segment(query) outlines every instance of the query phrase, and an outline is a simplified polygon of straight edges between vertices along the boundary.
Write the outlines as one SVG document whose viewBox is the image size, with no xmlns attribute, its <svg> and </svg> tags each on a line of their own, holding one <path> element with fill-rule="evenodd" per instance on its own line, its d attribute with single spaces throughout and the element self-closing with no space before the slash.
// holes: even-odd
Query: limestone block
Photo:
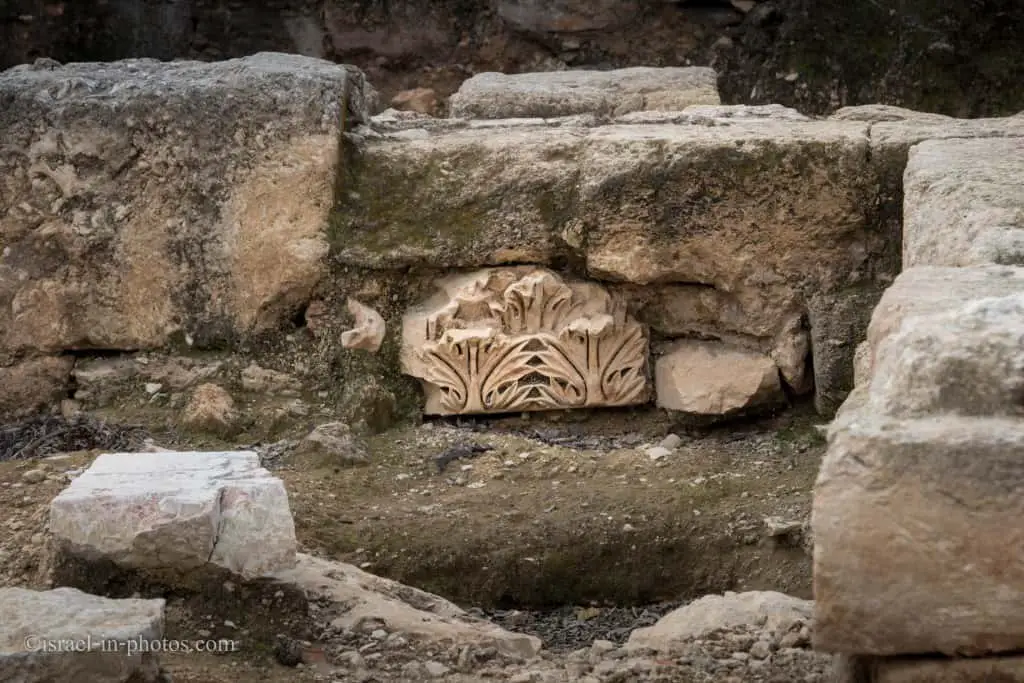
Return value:
<svg viewBox="0 0 1024 683">
<path fill-rule="evenodd" d="M 260 466 L 257 454 L 243 451 L 239 452 L 183 452 L 102 454 L 50 504 L 50 530 L 66 554 L 86 560 L 107 559 L 124 568 L 187 573 L 210 563 L 247 577 L 261 576 L 292 565 L 295 561 L 296 539 L 284 484 Z"/>
<path fill-rule="evenodd" d="M 893 655 L 921 653 L 978 654 L 1018 650 L 1024 647 L 1024 464 L 1024 419 L 1007 417 L 978 418 L 947 415 L 896 421 L 864 407 L 840 413 L 830 430 L 828 450 L 815 485 L 812 518 L 814 540 L 815 648 L 852 654 Z"/>
<path fill-rule="evenodd" d="M 262 53 L 244 58 L 217 62 L 134 60 L 49 67 L 24 65 L 0 73 L 0 243 L 0 353 L 91 348 L 131 350 L 162 347 L 179 331 L 200 345 L 221 342 L 246 333 L 274 328 L 299 310 L 322 275 L 328 247 L 324 234 L 332 201 L 338 137 L 346 109 L 349 123 L 369 120 L 361 72 L 325 61 L 293 55 Z"/>
<path fill-rule="evenodd" d="M 0 588 L 0 680 L 21 683 L 51 683 L 57 681 L 88 681 L 92 683 L 154 683 L 159 680 L 158 653 L 140 651 L 142 646 L 163 638 L 165 601 L 161 599 L 113 599 L 87 594 L 73 588 L 62 587 L 46 591 L 37 591 L 20 588 Z"/>
<path fill-rule="evenodd" d="M 896 418 L 920 417 L 943 413 L 983 417 L 1006 416 L 1024 417 L 1024 288 L 1010 297 L 980 299 L 942 314 L 919 316 L 907 321 L 877 348 L 874 360 L 874 376 L 869 393 L 869 407 L 878 413 Z"/>
<path fill-rule="evenodd" d="M 904 176 L 904 224 L 903 265 L 966 266 L 991 263 L 1024 266 L 1024 163 L 1024 138 L 1006 138 L 927 140 L 911 148 Z"/>
<path fill-rule="evenodd" d="M 451 117 L 491 119 L 524 118 L 547 118 L 590 113 L 606 115 L 655 110 L 679 111 L 691 105 L 718 105 L 717 74 L 708 67 L 632 67 L 605 71 L 574 70 L 513 74 L 489 72 L 478 74 L 464 82 L 450 100 Z"/>
<path fill-rule="evenodd" d="M 1003 657 L 961 658 L 944 659 L 940 658 L 880 658 L 874 664 L 872 683 L 1024 683 L 1024 657 L 1015 656 Z"/>
<path fill-rule="evenodd" d="M 529 267 L 484 270 L 439 280 L 437 295 L 407 313 L 403 320 L 402 371 L 422 380 L 426 394 L 426 414 L 495 413 L 602 406 L 618 406 L 645 403 L 649 397 L 647 370 L 647 334 L 642 326 L 626 314 L 625 307 L 595 283 L 566 282 L 549 270 Z"/>
<path fill-rule="evenodd" d="M 862 368 L 867 379 L 873 374 L 874 356 L 881 343 L 912 318 L 953 311 L 971 302 L 982 298 L 1007 296 L 1024 290 L 1024 268 L 993 266 L 962 268 L 921 266 L 908 269 L 901 273 L 883 295 L 872 313 L 865 340 L 870 350 Z"/>
<path fill-rule="evenodd" d="M 735 629 L 746 626 L 769 632 L 785 631 L 798 622 L 807 624 L 811 621 L 813 602 L 772 591 L 750 591 L 741 593 L 728 592 L 723 595 L 707 595 L 669 613 L 652 626 L 634 630 L 625 647 L 630 650 L 648 649 L 667 653 L 689 641 L 706 637 L 714 631 Z"/>
<path fill-rule="evenodd" d="M 739 411 L 776 404 L 785 400 L 777 367 L 774 361 L 767 355 L 731 347 L 720 342 L 696 341 L 683 341 L 673 345 L 656 361 L 655 374 L 657 405 L 668 409 L 703 415 L 724 415 Z"/>
</svg>

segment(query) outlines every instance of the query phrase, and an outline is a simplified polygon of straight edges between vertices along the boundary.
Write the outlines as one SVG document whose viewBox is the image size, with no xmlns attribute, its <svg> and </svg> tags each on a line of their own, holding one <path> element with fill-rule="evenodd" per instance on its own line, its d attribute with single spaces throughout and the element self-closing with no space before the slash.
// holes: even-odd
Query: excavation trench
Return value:
<svg viewBox="0 0 1024 683">
<path fill-rule="evenodd" d="M 362 467 L 333 467 L 321 461 L 284 459 L 274 470 L 287 484 L 301 545 L 305 551 L 355 564 L 366 570 L 438 594 L 518 630 L 534 630 L 552 645 L 576 643 L 580 635 L 618 640 L 680 602 L 714 591 L 772 589 L 810 598 L 810 545 L 805 533 L 811 490 L 824 445 L 809 410 L 797 410 L 772 419 L 685 436 L 673 452 L 655 460 L 646 451 L 665 437 L 671 425 L 654 411 L 611 411 L 574 423 L 557 423 L 538 416 L 464 426 L 430 424 L 374 437 L 369 443 L 373 464 Z M 452 462 L 439 474 L 434 458 L 455 443 L 489 445 L 492 450 Z"/>
</svg>

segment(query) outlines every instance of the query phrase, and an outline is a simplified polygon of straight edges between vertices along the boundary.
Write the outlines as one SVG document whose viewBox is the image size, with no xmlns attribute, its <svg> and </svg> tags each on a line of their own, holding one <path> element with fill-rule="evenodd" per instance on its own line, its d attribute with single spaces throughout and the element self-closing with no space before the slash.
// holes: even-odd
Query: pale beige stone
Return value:
<svg viewBox="0 0 1024 683">
<path fill-rule="evenodd" d="M 874 355 L 880 344 L 913 317 L 948 312 L 981 298 L 1006 296 L 1024 290 L 1024 268 L 993 266 L 962 268 L 921 266 L 904 270 L 886 291 L 872 313 L 865 340 L 870 348 L 867 358 L 862 361 L 862 372 L 867 380 L 873 372 Z"/>
<path fill-rule="evenodd" d="M 721 415 L 777 403 L 784 400 L 778 369 L 773 361 L 767 355 L 735 348 L 719 342 L 697 341 L 683 341 L 673 345 L 656 361 L 655 374 L 657 405 L 668 409 L 703 415 Z"/>
<path fill-rule="evenodd" d="M 127 350 L 162 348 L 180 334 L 204 344 L 215 344 L 275 328 L 301 309 L 322 274 L 338 140 L 345 108 L 350 125 L 369 120 L 362 73 L 329 62 L 292 55 L 263 53 L 241 59 L 213 62 L 136 60 L 74 64 L 42 69 L 27 65 L 0 73 L 0 95 L 9 113 L 0 134 L 4 148 L 0 165 L 0 356 L 88 348 Z"/>
<path fill-rule="evenodd" d="M 385 623 L 392 632 L 400 632 L 418 641 L 430 644 L 493 646 L 505 654 L 528 659 L 538 654 L 542 644 L 537 637 L 505 630 L 486 620 L 473 617 L 454 604 L 438 596 L 363 571 L 352 565 L 322 559 L 298 553 L 295 567 L 277 572 L 273 577 L 276 581 L 300 588 L 310 596 L 329 602 L 328 610 L 335 610 L 338 615 L 333 624 L 338 630 L 347 629 L 357 630 L 374 621 Z"/>
<path fill-rule="evenodd" d="M 1017 656 L 969 658 L 879 658 L 873 662 L 873 678 L 871 683 L 1024 683 L 1024 657 Z"/>
<path fill-rule="evenodd" d="M 737 629 L 746 627 L 763 631 L 773 635 L 781 631 L 780 636 L 799 623 L 810 623 L 812 615 L 813 602 L 772 591 L 751 591 L 739 593 L 728 592 L 723 595 L 706 595 L 663 616 L 655 625 L 634 630 L 625 646 L 629 650 L 652 650 L 660 652 L 671 652 L 696 639 L 704 638 L 716 631 Z"/>
<path fill-rule="evenodd" d="M 812 519 L 814 538 L 815 647 L 824 650 L 854 654 L 892 655 L 920 653 L 971 654 L 1018 650 L 1024 647 L 1024 508 L 1024 420 L 1017 418 L 968 418 L 951 415 L 897 421 L 862 407 L 840 412 L 830 430 L 828 450 L 815 485 Z"/>
<path fill-rule="evenodd" d="M 591 113 L 607 115 L 649 110 L 678 111 L 696 104 L 716 105 L 720 104 L 715 71 L 706 67 L 632 67 L 605 71 L 574 70 L 512 74 L 490 72 L 478 74 L 464 82 L 450 100 L 451 116 L 458 118 L 506 119 L 513 118 L 544 118 Z"/>
<path fill-rule="evenodd" d="M 909 121 L 944 125 L 958 121 L 951 117 L 939 114 L 912 110 L 897 106 L 881 104 L 867 104 L 843 107 L 839 109 L 830 116 L 830 120 L 857 121 L 875 123 L 895 121 Z"/>
<path fill-rule="evenodd" d="M 354 327 L 342 333 L 341 340 L 343 348 L 367 350 L 374 353 L 378 351 L 383 342 L 386 331 L 386 325 L 382 316 L 375 310 L 362 304 L 353 298 L 349 298 L 347 302 L 348 309 L 354 318 Z"/>
<path fill-rule="evenodd" d="M 141 650 L 140 645 L 162 640 L 164 633 L 164 599 L 113 599 L 88 594 L 73 588 L 59 587 L 45 592 L 7 586 L 0 590 L 0 680 L 11 683 L 45 683 L 86 681 L 90 683 L 156 683 L 160 681 L 159 652 L 154 649 Z"/>
<path fill-rule="evenodd" d="M 532 267 L 483 270 L 438 281 L 439 294 L 406 314 L 403 320 L 402 371 L 422 380 L 426 394 L 426 414 L 494 413 L 596 406 L 617 406 L 644 403 L 650 395 L 647 374 L 647 337 L 643 327 L 626 314 L 625 307 L 595 283 L 566 282 L 549 270 Z"/>
<path fill-rule="evenodd" d="M 230 393 L 218 385 L 211 383 L 204 383 L 195 388 L 181 414 L 181 424 L 190 429 L 225 434 L 232 432 L 237 426 L 239 416 Z"/>
<path fill-rule="evenodd" d="M 1024 174 L 1024 137 L 933 140 L 925 141 L 911 148 L 904 176 L 903 245 L 903 265 L 966 266 L 991 263 L 1024 266 L 1024 185 L 1020 182 Z"/>
<path fill-rule="evenodd" d="M 869 393 L 869 408 L 879 414 L 891 417 L 908 418 L 944 413 L 985 417 L 1024 417 L 1024 291 L 1017 294 L 1000 298 L 983 298 L 941 314 L 918 316 L 908 320 L 876 349 L 874 361 L 874 376 Z"/>
</svg>

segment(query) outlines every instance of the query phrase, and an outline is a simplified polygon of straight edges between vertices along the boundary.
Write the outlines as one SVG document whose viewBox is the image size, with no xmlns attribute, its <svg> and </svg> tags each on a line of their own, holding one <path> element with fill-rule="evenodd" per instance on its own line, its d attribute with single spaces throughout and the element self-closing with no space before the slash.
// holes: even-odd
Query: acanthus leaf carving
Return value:
<svg viewBox="0 0 1024 683">
<path fill-rule="evenodd" d="M 522 267 L 491 269 L 445 282 L 449 299 L 435 307 L 426 306 L 405 316 L 402 363 L 406 372 L 421 379 L 427 390 L 427 414 L 459 414 L 494 413 L 637 404 L 648 400 L 647 339 L 644 328 L 632 318 L 601 287 L 591 283 L 565 283 L 556 274 L 541 268 Z"/>
</svg>

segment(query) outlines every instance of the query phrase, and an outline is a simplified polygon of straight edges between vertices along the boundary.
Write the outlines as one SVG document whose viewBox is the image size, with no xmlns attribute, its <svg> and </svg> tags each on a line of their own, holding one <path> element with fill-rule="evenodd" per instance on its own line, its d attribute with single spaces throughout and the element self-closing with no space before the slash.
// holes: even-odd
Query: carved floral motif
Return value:
<svg viewBox="0 0 1024 683">
<path fill-rule="evenodd" d="M 427 391 L 427 412 L 437 414 L 492 413 L 645 403 L 649 394 L 647 372 L 647 339 L 642 327 L 617 306 L 603 289 L 590 283 L 566 284 L 552 272 L 531 267 L 486 270 L 451 284 L 449 302 L 435 309 L 408 314 L 405 323 L 405 371 L 424 380 Z"/>
</svg>

